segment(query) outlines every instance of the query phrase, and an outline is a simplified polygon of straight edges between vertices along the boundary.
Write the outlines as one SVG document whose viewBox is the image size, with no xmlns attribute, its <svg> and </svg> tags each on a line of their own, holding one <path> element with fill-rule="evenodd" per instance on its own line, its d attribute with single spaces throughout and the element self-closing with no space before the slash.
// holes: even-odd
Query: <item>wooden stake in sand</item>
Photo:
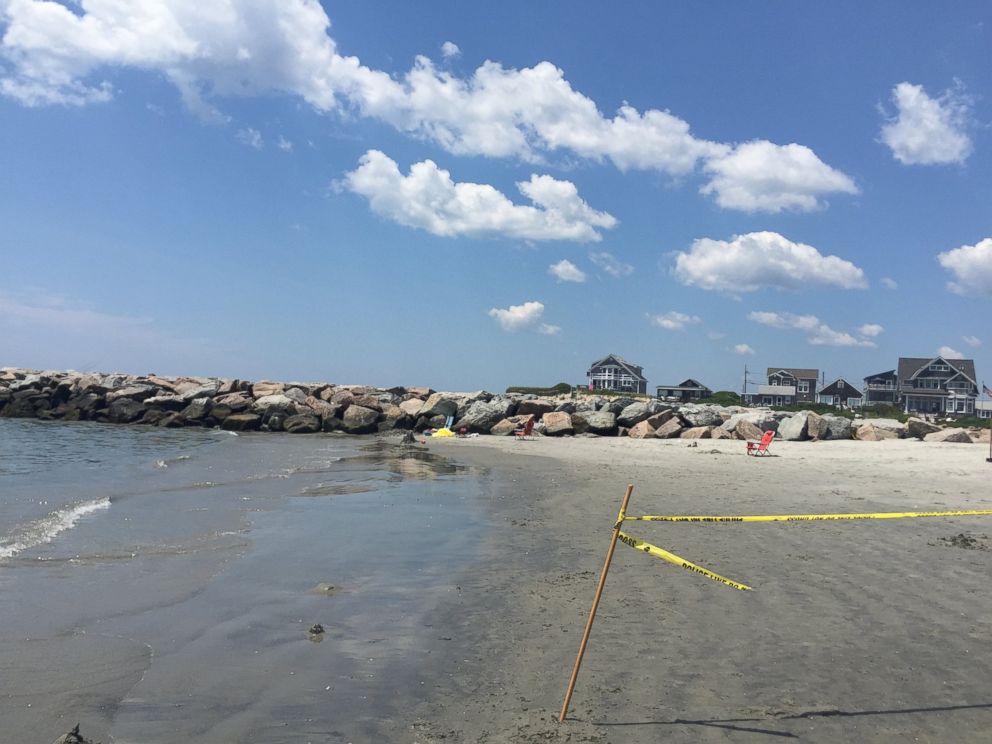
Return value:
<svg viewBox="0 0 992 744">
<path fill-rule="evenodd" d="M 598 607 L 624 518 L 633 489 L 633 485 L 629 484 L 625 490 L 619 515 L 611 539 L 604 564 L 581 641 L 577 656 L 570 679 L 559 718 L 559 722 L 564 722 L 577 679 L 578 674 Z"/>
</svg>

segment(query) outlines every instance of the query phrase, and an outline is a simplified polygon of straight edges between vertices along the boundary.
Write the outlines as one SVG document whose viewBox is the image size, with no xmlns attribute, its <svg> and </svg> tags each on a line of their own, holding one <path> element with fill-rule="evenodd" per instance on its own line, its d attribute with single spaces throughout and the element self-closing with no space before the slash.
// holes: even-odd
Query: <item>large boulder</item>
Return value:
<svg viewBox="0 0 992 744">
<path fill-rule="evenodd" d="M 256 399 L 253 406 L 255 410 L 265 412 L 271 409 L 277 409 L 290 412 L 291 415 L 296 414 L 297 410 L 294 400 L 280 393 L 261 397 Z"/>
<path fill-rule="evenodd" d="M 888 439 L 899 439 L 899 434 L 892 430 L 880 427 L 873 423 L 864 423 L 855 430 L 855 438 L 862 441 L 882 441 Z"/>
<path fill-rule="evenodd" d="M 663 409 L 662 405 L 656 401 L 637 401 L 631 403 L 623 408 L 617 416 L 617 421 L 619 425 L 629 428 L 640 422 L 649 418 Z"/>
<path fill-rule="evenodd" d="M 616 435 L 618 427 L 615 415 L 609 411 L 594 411 L 578 412 L 572 415 L 573 426 L 576 433 L 590 433 L 607 436 L 612 436 Z"/>
<path fill-rule="evenodd" d="M 108 404 L 118 399 L 127 398 L 137 401 L 143 401 L 155 395 L 159 392 L 157 388 L 149 385 L 129 385 L 108 392 L 105 397 Z"/>
<path fill-rule="evenodd" d="M 205 384 L 195 385 L 186 389 L 179 393 L 184 400 L 191 401 L 203 398 L 211 398 L 217 395 L 219 386 L 217 382 L 210 382 Z"/>
<path fill-rule="evenodd" d="M 916 417 L 910 417 L 906 423 L 906 433 L 908 437 L 914 437 L 923 440 L 927 435 L 941 431 L 940 427 Z"/>
<path fill-rule="evenodd" d="M 951 427 L 927 434 L 922 439 L 927 442 L 962 443 L 972 443 L 972 439 L 964 429 Z"/>
<path fill-rule="evenodd" d="M 555 436 L 570 435 L 574 433 L 571 415 L 564 412 L 551 411 L 544 414 L 542 421 L 546 435 L 551 436 Z"/>
<path fill-rule="evenodd" d="M 655 413 L 644 420 L 654 429 L 656 429 L 664 423 L 670 420 L 676 416 L 675 411 L 671 409 L 665 409 L 657 413 Z"/>
<path fill-rule="evenodd" d="M 556 406 L 552 401 L 541 398 L 535 398 L 533 399 L 525 399 L 520 401 L 517 407 L 517 415 L 532 415 L 539 419 L 543 418 L 546 413 L 553 412 Z"/>
<path fill-rule="evenodd" d="M 654 437 L 659 439 L 672 438 L 678 438 L 684 428 L 679 417 L 673 417 L 659 426 L 654 433 Z"/>
<path fill-rule="evenodd" d="M 257 399 L 278 394 L 284 392 L 285 386 L 283 383 L 267 381 L 260 381 L 253 384 L 251 390 L 252 396 Z"/>
<path fill-rule="evenodd" d="M 283 423 L 283 429 L 289 433 L 314 433 L 321 430 L 321 421 L 315 414 L 300 414 L 287 418 Z"/>
<path fill-rule="evenodd" d="M 458 412 L 459 402 L 458 398 L 449 394 L 443 393 L 434 393 L 426 400 L 417 415 L 430 417 L 439 415 L 445 417 L 452 416 L 456 416 Z"/>
<path fill-rule="evenodd" d="M 143 402 L 147 407 L 170 411 L 177 411 L 185 408 L 188 403 L 182 396 L 171 394 L 161 395 L 146 398 Z"/>
<path fill-rule="evenodd" d="M 777 431 L 780 418 L 776 417 L 775 413 L 769 410 L 761 409 L 756 410 L 741 411 L 731 414 L 727 420 L 723 422 L 722 427 L 731 432 L 735 431 L 739 422 L 743 420 L 752 424 L 758 428 L 762 432 L 770 430 Z"/>
<path fill-rule="evenodd" d="M 760 440 L 764 433 L 756 424 L 746 419 L 741 418 L 737 422 L 733 430 L 733 434 L 739 439 L 744 440 Z M 720 429 L 727 431 L 722 425 Z"/>
<path fill-rule="evenodd" d="M 146 410 L 146 408 L 142 402 L 137 401 L 127 398 L 119 398 L 110 403 L 107 415 L 109 421 L 113 423 L 132 423 L 142 418 Z"/>
<path fill-rule="evenodd" d="M 210 398 L 198 398 L 189 403 L 180 413 L 187 422 L 199 424 L 205 419 L 210 412 L 212 405 Z"/>
<path fill-rule="evenodd" d="M 627 436 L 632 439 L 641 439 L 653 437 L 655 429 L 649 424 L 647 420 L 643 420 L 633 425 L 628 431 Z"/>
<path fill-rule="evenodd" d="M 826 436 L 820 437 L 832 440 L 848 440 L 852 438 L 853 434 L 853 429 L 851 420 L 843 416 L 827 414 L 822 417 L 826 425 Z"/>
<path fill-rule="evenodd" d="M 260 415 L 249 413 L 236 413 L 230 415 L 225 418 L 221 425 L 223 429 L 231 431 L 242 431 L 255 430 L 259 428 L 262 420 Z"/>
<path fill-rule="evenodd" d="M 424 401 L 418 398 L 410 398 L 399 403 L 399 407 L 406 413 L 412 417 L 417 417 L 424 406 Z"/>
<path fill-rule="evenodd" d="M 723 424 L 724 418 L 719 409 L 710 406 L 702 405 L 684 405 L 678 409 L 678 413 L 691 427 L 708 426 L 717 426 Z"/>
<path fill-rule="evenodd" d="M 803 441 L 809 438 L 807 433 L 808 417 L 811 412 L 805 411 L 800 411 L 788 418 L 784 419 L 779 423 L 778 434 L 781 439 L 788 441 Z"/>
<path fill-rule="evenodd" d="M 344 413 L 342 417 L 342 428 L 349 433 L 354 434 L 361 434 L 376 432 L 380 412 L 362 406 L 354 405 L 350 405 Z"/>
<path fill-rule="evenodd" d="M 829 439 L 829 428 L 827 423 L 822 416 L 814 412 L 807 412 L 807 436 L 811 439 L 816 440 Z"/>
<path fill-rule="evenodd" d="M 691 427 L 684 430 L 680 433 L 679 437 L 683 439 L 707 439 L 711 438 L 711 432 L 713 427 L 707 426 L 698 426 L 696 427 Z"/>
<path fill-rule="evenodd" d="M 904 437 L 906 434 L 906 425 L 896 419 L 878 418 L 863 420 L 863 423 L 869 423 L 876 428 L 893 432 L 899 437 Z"/>
<path fill-rule="evenodd" d="M 304 406 L 314 414 L 319 416 L 323 419 L 336 417 L 340 411 L 340 406 L 329 403 L 317 397 L 311 395 L 306 397 L 303 402 Z"/>
<path fill-rule="evenodd" d="M 463 415 L 455 424 L 457 429 L 466 428 L 469 432 L 480 433 L 487 433 L 499 422 L 512 414 L 513 406 L 512 402 L 506 398 L 495 398 L 490 401 L 478 400 L 470 404 Z"/>
</svg>

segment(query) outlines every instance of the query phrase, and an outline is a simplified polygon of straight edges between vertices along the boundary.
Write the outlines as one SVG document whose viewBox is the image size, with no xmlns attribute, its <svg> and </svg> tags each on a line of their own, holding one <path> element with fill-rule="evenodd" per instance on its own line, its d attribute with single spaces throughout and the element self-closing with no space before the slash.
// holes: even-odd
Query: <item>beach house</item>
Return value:
<svg viewBox="0 0 992 744">
<path fill-rule="evenodd" d="M 590 390 L 605 390 L 643 394 L 647 394 L 647 381 L 643 374 L 642 367 L 627 361 L 614 353 L 591 364 L 587 374 L 588 386 Z"/>
<path fill-rule="evenodd" d="M 887 371 L 878 373 L 864 378 L 863 397 L 863 403 L 866 406 L 883 405 L 896 406 L 899 400 L 896 369 Z"/>
<path fill-rule="evenodd" d="M 862 406 L 863 395 L 861 391 L 843 378 L 838 378 L 818 391 L 816 397 L 818 403 L 834 406 L 840 408 L 854 408 Z"/>
<path fill-rule="evenodd" d="M 751 399 L 754 403 L 762 405 L 787 406 L 805 403 L 813 403 L 815 399 L 819 370 L 815 369 L 770 367 L 766 369 L 767 384 L 759 385 L 757 393 L 750 395 Z"/>
<path fill-rule="evenodd" d="M 689 378 L 676 385 L 660 385 L 656 387 L 657 393 L 657 398 L 663 400 L 685 402 L 698 401 L 710 397 L 712 391 L 707 387 L 696 380 Z"/>
<path fill-rule="evenodd" d="M 897 379 L 899 399 L 905 413 L 939 414 L 955 416 L 975 414 L 975 404 L 979 391 L 973 359 L 946 359 L 939 356 L 935 358 L 898 358 Z"/>
</svg>

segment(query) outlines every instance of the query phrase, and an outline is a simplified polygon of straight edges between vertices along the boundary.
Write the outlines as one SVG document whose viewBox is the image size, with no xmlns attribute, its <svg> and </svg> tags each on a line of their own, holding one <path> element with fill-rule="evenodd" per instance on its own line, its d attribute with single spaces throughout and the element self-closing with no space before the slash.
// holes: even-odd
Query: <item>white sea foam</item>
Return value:
<svg viewBox="0 0 992 744">
<path fill-rule="evenodd" d="M 26 549 L 50 542 L 59 534 L 74 527 L 83 516 L 110 507 L 112 503 L 108 497 L 85 502 L 53 512 L 42 518 L 18 527 L 10 538 L 0 543 L 0 560 L 11 558 Z"/>
</svg>

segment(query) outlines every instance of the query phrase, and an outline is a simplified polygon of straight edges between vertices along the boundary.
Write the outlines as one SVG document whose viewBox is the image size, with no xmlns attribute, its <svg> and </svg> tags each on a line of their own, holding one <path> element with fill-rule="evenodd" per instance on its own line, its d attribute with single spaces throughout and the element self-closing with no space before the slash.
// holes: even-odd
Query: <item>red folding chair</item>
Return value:
<svg viewBox="0 0 992 744">
<path fill-rule="evenodd" d="M 749 441 L 746 442 L 747 448 L 746 454 L 752 456 L 764 456 L 769 455 L 768 448 L 775 435 L 774 430 L 769 430 L 764 433 L 760 441 L 761 442 Z"/>
</svg>

